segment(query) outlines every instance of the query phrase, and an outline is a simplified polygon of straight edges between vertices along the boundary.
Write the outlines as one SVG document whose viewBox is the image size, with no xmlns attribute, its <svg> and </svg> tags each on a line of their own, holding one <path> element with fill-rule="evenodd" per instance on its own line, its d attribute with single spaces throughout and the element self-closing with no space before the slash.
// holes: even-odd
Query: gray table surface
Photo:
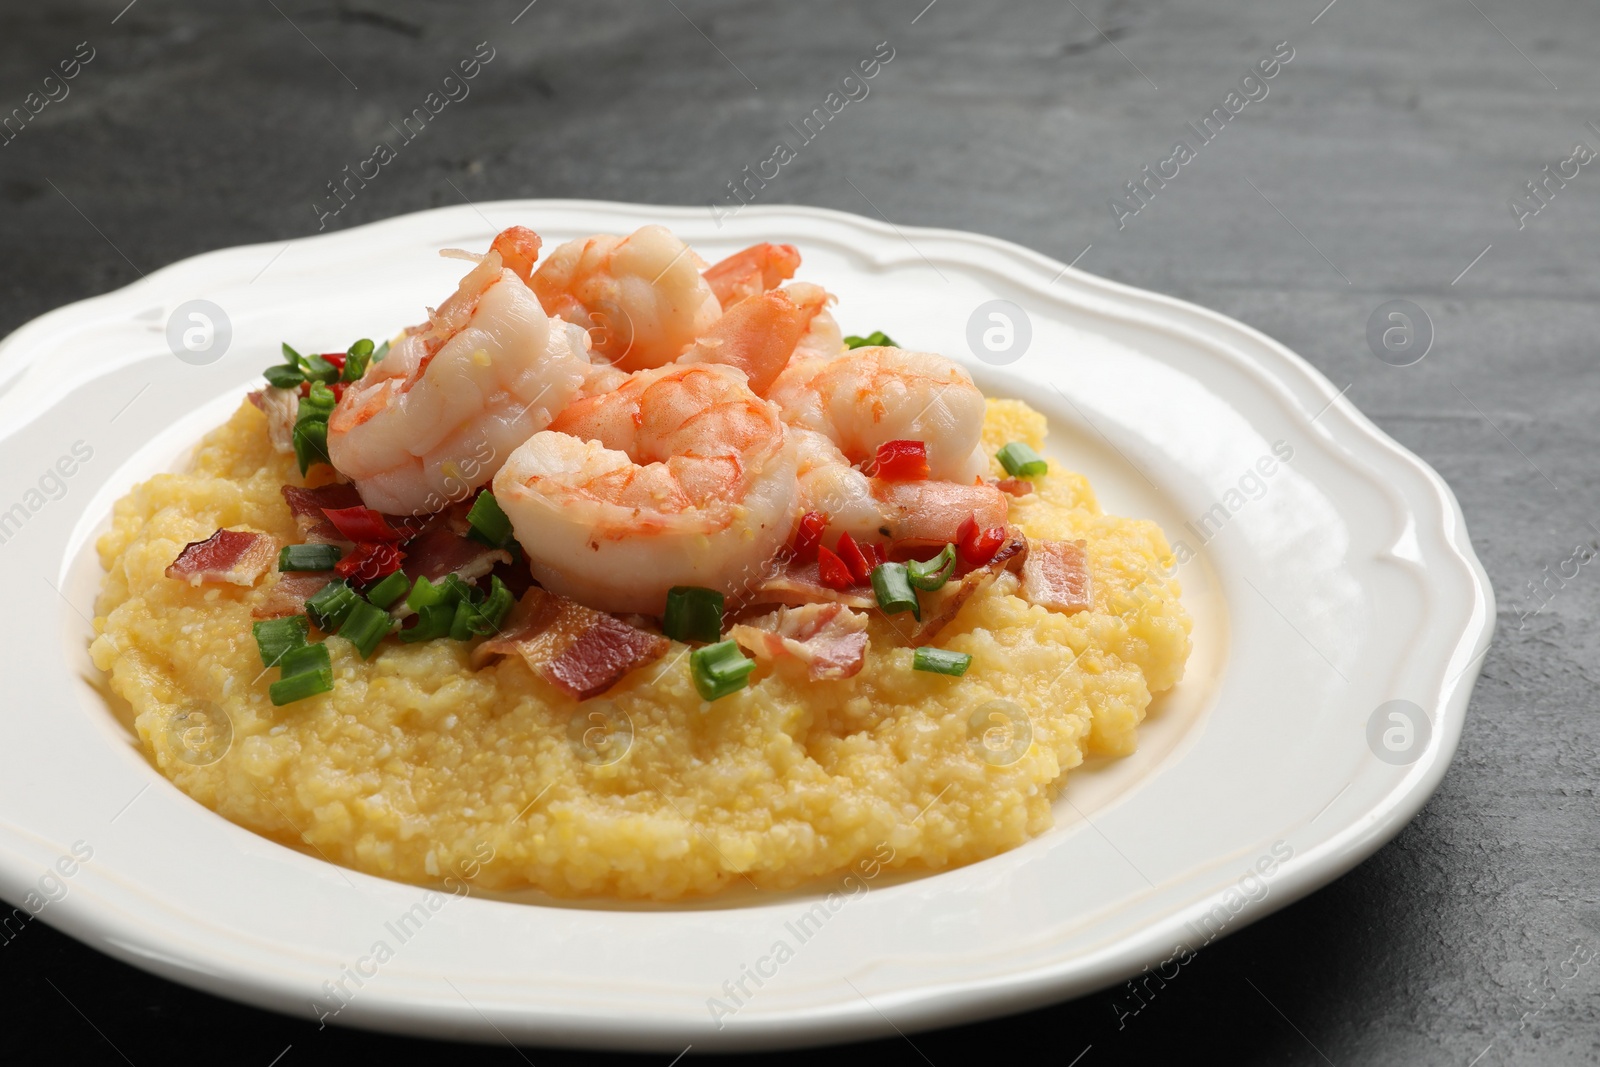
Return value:
<svg viewBox="0 0 1600 1067">
<path fill-rule="evenodd" d="M 1202 1049 L 1241 1063 L 1571 1064 L 1600 1062 L 1600 964 L 1578 965 L 1600 947 L 1596 579 L 1585 567 L 1533 615 L 1526 587 L 1600 535 L 1596 502 L 1596 167 L 1583 167 L 1520 221 L 1508 202 L 1582 143 L 1600 148 L 1599 10 L 1575 0 L 1335 0 L 1116 0 L 742 4 L 729 0 L 503 0 L 470 6 L 272 0 L 225 4 L 152 0 L 0 6 L 0 110 L 21 106 L 61 59 L 94 53 L 58 99 L 0 147 L 0 333 L 60 304 L 121 286 L 162 265 L 210 249 L 314 233 L 325 182 L 356 161 L 481 41 L 495 53 L 472 87 L 327 225 L 337 229 L 431 206 L 525 195 L 704 205 L 883 40 L 896 57 L 761 196 L 1006 237 L 1113 279 L 1195 301 L 1253 325 L 1307 357 L 1387 432 L 1431 463 L 1455 489 L 1500 603 L 1499 633 L 1478 682 L 1458 754 L 1438 793 L 1393 843 L 1331 886 L 1211 946 L 1136 1016 L 1118 1021 L 1115 990 L 1021 1016 L 872 1044 L 884 1062 L 950 1064 L 999 1053 L 1064 1064 L 1179 1062 Z M 10 1017 L 84 1062 L 282 1062 L 403 1054 L 402 1041 L 251 1011 L 113 963 L 35 921 L 5 943 L 0 972 Z M 1227 127 L 1121 228 L 1108 202 L 1284 40 L 1295 55 Z M 1423 362 L 1400 369 L 1377 360 L 1364 339 L 1369 314 L 1396 297 L 1414 301 L 1431 317 L 1436 339 Z M 582 1054 L 526 1049 L 531 1063 L 579 1062 Z M 504 1045 L 480 1050 L 486 1063 L 522 1061 Z"/>
</svg>

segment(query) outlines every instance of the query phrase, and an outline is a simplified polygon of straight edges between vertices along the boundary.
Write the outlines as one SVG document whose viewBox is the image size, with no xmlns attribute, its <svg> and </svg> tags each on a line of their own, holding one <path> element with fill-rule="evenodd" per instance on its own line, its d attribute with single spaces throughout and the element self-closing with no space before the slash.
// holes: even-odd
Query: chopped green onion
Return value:
<svg viewBox="0 0 1600 1067">
<path fill-rule="evenodd" d="M 374 349 L 372 340 L 363 338 L 351 345 L 346 354 L 346 360 L 341 378 L 345 382 L 354 382 L 360 379 L 366 370 Z"/>
<path fill-rule="evenodd" d="M 330 384 L 339 380 L 341 374 L 340 369 L 320 355 L 314 354 L 301 357 L 301 364 L 302 372 L 308 380 Z"/>
<path fill-rule="evenodd" d="M 450 636 L 457 640 L 468 640 L 474 635 L 485 635 L 497 631 L 515 602 L 511 594 L 496 575 L 491 580 L 491 591 L 481 604 L 469 599 L 462 599 L 457 602 L 450 629 Z"/>
<path fill-rule="evenodd" d="M 500 547 L 510 541 L 512 534 L 512 523 L 499 505 L 491 491 L 485 489 L 477 497 L 467 515 L 467 520 L 473 532 L 491 546 Z"/>
<path fill-rule="evenodd" d="M 882 331 L 875 331 L 866 337 L 851 335 L 844 338 L 844 342 L 848 349 L 853 349 L 870 346 L 900 347 Z"/>
<path fill-rule="evenodd" d="M 313 381 L 306 397 L 302 398 L 298 418 L 303 420 L 309 417 L 326 419 L 334 410 L 337 400 L 332 390 L 325 384 L 320 381 Z"/>
<path fill-rule="evenodd" d="M 381 362 L 389 352 L 391 342 L 386 340 L 379 345 L 372 355 L 371 362 Z"/>
<path fill-rule="evenodd" d="M 400 631 L 399 635 L 401 642 L 414 643 L 444 637 L 450 633 L 456 609 L 453 604 L 430 604 L 417 609 L 418 622 L 413 626 Z"/>
<path fill-rule="evenodd" d="M 705 588 L 690 586 L 674 586 L 668 592 L 662 626 L 666 636 L 680 641 L 715 642 L 721 638 L 724 597 L 721 593 Z"/>
<path fill-rule="evenodd" d="M 318 643 L 290 650 L 282 659 L 282 678 L 269 686 L 269 697 L 274 705 L 279 706 L 333 690 L 333 677 L 330 658 L 325 644 Z"/>
<path fill-rule="evenodd" d="M 331 669 L 331 660 L 325 643 L 318 642 L 291 649 L 280 658 L 279 665 L 283 677 L 319 670 L 326 668 Z"/>
<path fill-rule="evenodd" d="M 393 621 L 389 613 L 357 596 L 338 631 L 338 635 L 355 645 L 364 659 L 369 659 L 383 638 L 391 632 Z"/>
<path fill-rule="evenodd" d="M 756 662 L 744 656 L 733 639 L 693 649 L 690 658 L 690 672 L 695 685 L 703 700 L 714 701 L 745 687 Z"/>
<path fill-rule="evenodd" d="M 332 569 L 344 554 L 336 545 L 319 543 L 288 545 L 281 550 L 278 562 L 278 571 L 316 571 Z"/>
<path fill-rule="evenodd" d="M 345 580 L 337 579 L 330 582 L 305 602 L 309 617 L 325 632 L 334 633 L 340 628 L 354 607 L 361 599 Z"/>
<path fill-rule="evenodd" d="M 304 476 L 314 464 L 330 462 L 327 444 L 327 422 L 318 420 L 309 420 L 295 426 L 293 432 L 293 445 L 300 471 Z"/>
<path fill-rule="evenodd" d="M 999 450 L 997 457 L 1008 474 L 1015 478 L 1033 477 L 1045 474 L 1048 469 L 1048 462 L 1024 442 L 1010 442 Z"/>
<path fill-rule="evenodd" d="M 387 610 L 392 608 L 411 589 L 411 582 L 403 571 L 396 570 L 381 580 L 367 592 L 366 598 L 377 607 Z"/>
<path fill-rule="evenodd" d="M 940 553 L 927 561 L 911 561 L 906 564 L 907 576 L 910 585 L 920 590 L 933 591 L 942 587 L 953 574 L 956 563 L 956 555 L 954 545 L 948 543 Z"/>
<path fill-rule="evenodd" d="M 971 655 L 927 646 L 915 648 L 913 664 L 915 670 L 953 676 L 962 676 L 969 668 L 972 659 Z"/>
<path fill-rule="evenodd" d="M 272 387 L 285 389 L 295 389 L 305 380 L 303 374 L 298 367 L 291 364 L 269 366 L 263 373 L 265 378 Z"/>
<path fill-rule="evenodd" d="M 293 348 L 286 343 L 281 343 L 281 349 L 282 353 L 287 363 L 293 366 L 298 367 L 302 365 L 304 357 Z"/>
<path fill-rule="evenodd" d="M 892 562 L 877 565 L 871 572 L 871 583 L 879 606 L 887 615 L 909 610 L 919 622 L 921 620 L 920 608 L 915 591 L 910 583 L 906 565 Z"/>
<path fill-rule="evenodd" d="M 425 576 L 419 576 L 413 585 L 406 599 L 406 604 L 414 611 L 420 612 L 423 608 L 440 605 L 444 602 L 442 591 Z"/>
<path fill-rule="evenodd" d="M 278 665 L 280 659 L 292 649 L 305 646 L 309 627 L 309 620 L 304 614 L 256 622 L 251 629 L 264 667 L 268 668 Z"/>
</svg>

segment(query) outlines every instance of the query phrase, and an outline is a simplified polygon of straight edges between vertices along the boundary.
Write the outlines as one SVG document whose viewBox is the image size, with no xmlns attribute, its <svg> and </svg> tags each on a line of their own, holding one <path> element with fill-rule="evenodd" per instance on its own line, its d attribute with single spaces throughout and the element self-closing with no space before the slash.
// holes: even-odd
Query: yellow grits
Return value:
<svg viewBox="0 0 1600 1067">
<path fill-rule="evenodd" d="M 698 698 L 683 645 L 581 706 L 536 677 L 517 656 L 474 672 L 465 642 L 386 643 L 365 663 L 346 640 L 330 639 L 336 689 L 280 708 L 272 706 L 251 629 L 252 610 L 276 575 L 252 590 L 230 585 L 189 586 L 162 573 L 186 544 L 234 526 L 299 540 L 278 487 L 302 483 L 291 460 L 270 448 L 263 415 L 246 402 L 200 445 L 188 472 L 153 477 L 116 504 L 113 527 L 97 544 L 105 575 L 91 656 L 131 708 L 132 726 L 158 769 L 189 795 L 239 825 L 374 875 L 429 885 L 466 868 L 485 889 L 538 888 L 556 895 L 667 899 L 714 892 L 736 882 L 774 890 L 848 868 L 888 844 L 894 868 L 934 869 L 967 863 L 1007 850 L 1050 827 L 1053 785 L 1087 755 L 1132 753 L 1150 698 L 1180 679 L 1190 645 L 1167 541 L 1154 523 L 1102 515 L 1084 477 L 1058 470 L 1035 480 L 1037 493 L 1012 501 L 1012 521 L 1031 537 L 1087 540 L 1096 608 L 1070 616 L 1027 604 L 1009 573 L 966 604 L 936 644 L 974 657 L 962 678 L 912 671 L 912 652 L 875 612 L 866 667 L 851 679 L 810 683 L 801 669 L 760 665 L 749 688 L 708 705 Z M 1019 401 L 989 401 L 984 441 L 991 455 L 1009 440 L 1042 447 L 1046 420 Z M 183 739 L 196 707 L 219 707 L 231 723 L 232 743 L 215 762 L 198 761 Z M 1012 701 L 1027 713 L 1005 755 L 983 759 L 994 739 L 970 724 L 974 711 L 996 698 Z"/>
</svg>

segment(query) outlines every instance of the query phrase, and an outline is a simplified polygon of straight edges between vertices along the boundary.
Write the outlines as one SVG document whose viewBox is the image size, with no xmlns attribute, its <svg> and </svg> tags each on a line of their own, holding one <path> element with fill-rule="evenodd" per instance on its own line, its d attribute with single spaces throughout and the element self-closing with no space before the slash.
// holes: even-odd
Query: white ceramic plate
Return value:
<svg viewBox="0 0 1600 1067">
<path fill-rule="evenodd" d="M 1391 838 L 1435 789 L 1451 757 L 1494 614 L 1490 590 L 1451 492 L 1434 472 L 1375 428 L 1299 357 L 1254 330 L 1189 304 L 1104 281 L 1003 241 L 795 207 L 747 208 L 719 225 L 704 210 L 529 200 L 430 211 L 334 234 L 205 254 L 29 323 L 0 345 L 0 534 L 0 578 L 14 608 L 0 615 L 6 713 L 0 719 L 0 891 L 87 944 L 173 980 L 307 1018 L 332 981 L 352 995 L 336 1022 L 443 1037 L 662 1050 L 787 1046 L 893 1034 L 1016 1011 L 1100 988 L 1150 965 L 1171 971 L 1204 943 L 1329 882 Z M 1152 708 L 1137 756 L 1077 771 L 1056 806 L 1057 827 L 1014 851 L 959 870 L 892 882 L 884 875 L 848 899 L 826 896 L 836 886 L 664 908 L 450 898 L 401 944 L 387 926 L 428 898 L 421 889 L 353 873 L 251 834 L 194 803 L 156 774 L 98 693 L 85 648 L 100 571 L 92 547 L 113 502 L 137 480 L 172 465 L 203 430 L 222 420 L 286 339 L 322 351 L 414 321 L 454 285 L 461 266 L 433 255 L 442 246 L 482 249 L 496 228 L 521 222 L 553 240 L 665 221 L 711 260 L 757 240 L 791 241 L 804 251 L 803 276 L 836 291 L 845 332 L 887 331 L 902 344 L 963 359 L 989 394 L 1022 397 L 1051 417 L 1053 459 L 1089 474 L 1107 511 L 1154 518 L 1195 556 L 1180 569 L 1196 645 L 1184 682 Z M 166 333 L 176 308 L 199 298 L 225 309 L 232 341 L 218 361 L 197 367 L 174 358 Z M 975 310 L 997 298 L 1024 308 L 1032 339 L 1022 357 L 1001 367 L 976 358 L 966 339 Z M 1411 724 L 1387 703 L 1399 699 L 1422 709 Z M 382 939 L 394 957 L 363 964 Z"/>
</svg>

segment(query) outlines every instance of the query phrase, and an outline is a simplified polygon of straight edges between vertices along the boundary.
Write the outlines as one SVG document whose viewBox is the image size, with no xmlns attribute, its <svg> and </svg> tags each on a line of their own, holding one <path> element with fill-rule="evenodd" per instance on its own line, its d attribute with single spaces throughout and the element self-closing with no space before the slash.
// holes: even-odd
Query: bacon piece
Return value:
<svg viewBox="0 0 1600 1067">
<path fill-rule="evenodd" d="M 1032 543 L 1022 570 L 1022 596 L 1031 603 L 1069 614 L 1090 609 L 1093 605 L 1092 581 L 1085 552 L 1085 540 L 1071 541 L 1036 541 Z"/>
<path fill-rule="evenodd" d="M 858 674 L 864 665 L 868 644 L 867 617 L 839 603 L 784 607 L 746 623 L 734 624 L 729 634 L 742 646 L 764 659 L 776 659 L 784 655 L 792 656 L 807 666 L 809 677 L 814 680 L 844 679 Z"/>
<path fill-rule="evenodd" d="M 775 574 L 766 578 L 754 587 L 745 602 L 751 604 L 769 604 L 794 606 L 819 603 L 835 603 L 858 609 L 869 609 L 875 605 L 875 600 L 867 593 L 831 588 L 821 582 L 818 562 L 799 564 L 791 561 Z"/>
<path fill-rule="evenodd" d="M 1020 532 L 1009 528 L 1006 540 L 988 563 L 955 576 L 937 591 L 921 594 L 922 622 L 908 639 L 914 646 L 930 643 L 972 597 L 989 586 L 1006 570 L 1017 571 L 1024 565 L 1031 545 Z"/>
<path fill-rule="evenodd" d="M 293 390 L 268 387 L 248 394 L 248 398 L 263 414 L 267 421 L 268 437 L 275 451 L 284 454 L 293 454 L 293 433 L 298 413 L 299 395 Z"/>
<path fill-rule="evenodd" d="M 499 563 L 510 564 L 512 557 L 505 549 L 493 548 L 457 532 L 447 519 L 432 524 L 420 534 L 403 545 L 407 560 L 406 573 L 414 578 L 420 576 L 436 582 L 453 572 L 469 583 L 485 576 Z"/>
<path fill-rule="evenodd" d="M 1034 490 L 1033 483 L 1029 480 L 1013 478 L 997 479 L 992 484 L 1002 492 L 1014 497 L 1020 497 L 1032 494 Z"/>
<path fill-rule="evenodd" d="M 275 563 L 279 549 L 278 541 L 268 534 L 220 529 L 204 541 L 189 543 L 165 571 L 167 577 L 187 581 L 196 587 L 203 582 L 224 582 L 251 588 Z"/>
<path fill-rule="evenodd" d="M 251 612 L 255 618 L 274 618 L 305 613 L 307 600 L 338 576 L 332 571 L 292 572 L 282 574 L 277 582 L 266 588 L 264 598 Z"/>
<path fill-rule="evenodd" d="M 524 595 L 510 624 L 499 634 L 481 643 L 471 654 L 476 669 L 501 656 L 519 654 L 537 675 L 579 701 L 605 692 L 629 672 L 662 656 L 671 645 L 669 639 L 535 586 Z"/>
<path fill-rule="evenodd" d="M 346 540 L 324 513 L 324 509 L 339 509 L 362 506 L 361 498 L 354 485 L 345 483 L 333 483 L 312 490 L 284 484 L 280 490 L 303 537 L 309 542 L 337 542 Z"/>
</svg>

